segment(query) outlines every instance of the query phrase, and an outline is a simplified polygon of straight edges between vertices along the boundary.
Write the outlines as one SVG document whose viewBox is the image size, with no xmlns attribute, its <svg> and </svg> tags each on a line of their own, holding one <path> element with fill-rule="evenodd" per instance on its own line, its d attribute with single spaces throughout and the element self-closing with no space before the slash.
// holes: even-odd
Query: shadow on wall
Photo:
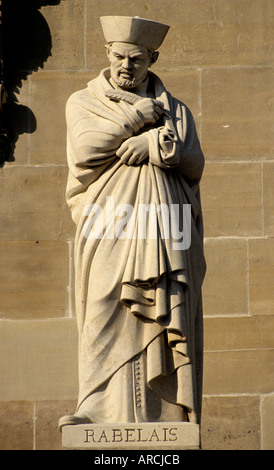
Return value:
<svg viewBox="0 0 274 470">
<path fill-rule="evenodd" d="M 31 110 L 26 106 L 20 105 L 16 95 L 20 94 L 20 89 L 22 86 L 22 81 L 26 80 L 27 76 L 41 68 L 51 54 L 52 43 L 50 29 L 45 19 L 39 10 L 42 6 L 51 5 L 59 5 L 61 0 L 2 0 L 3 44 L 3 82 L 8 94 L 7 101 L 3 108 L 3 122 L 8 135 L 7 143 L 7 147 L 4 152 L 0 152 L 1 161 L 0 166 L 4 165 L 5 161 L 14 161 L 14 150 L 18 139 L 21 134 L 34 132 L 36 128 L 36 119 Z"/>
</svg>

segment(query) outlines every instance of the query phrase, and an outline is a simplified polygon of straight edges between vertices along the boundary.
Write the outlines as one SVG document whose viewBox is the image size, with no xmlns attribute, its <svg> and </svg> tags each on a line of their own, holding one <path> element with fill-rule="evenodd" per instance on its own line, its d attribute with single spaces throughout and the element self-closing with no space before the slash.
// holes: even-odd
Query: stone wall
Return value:
<svg viewBox="0 0 274 470">
<path fill-rule="evenodd" d="M 153 71 L 158 74 L 173 94 L 187 104 L 194 114 L 206 161 L 201 188 L 205 228 L 205 248 L 208 270 L 203 290 L 205 342 L 202 441 L 203 449 L 274 449 L 274 348 L 273 339 L 274 317 L 274 225 L 273 204 L 274 159 L 272 143 L 273 131 L 273 70 L 272 66 L 273 0 L 119 0 L 114 4 L 112 0 L 50 0 L 36 10 L 30 27 L 36 28 L 39 21 L 49 28 L 52 44 L 51 55 L 37 68 L 29 66 L 29 74 L 15 93 L 19 102 L 14 104 L 18 135 L 13 160 L 0 167 L 1 186 L 0 285 L 0 378 L 0 449 L 61 449 L 61 436 L 57 429 L 58 418 L 64 414 L 74 412 L 77 396 L 77 338 L 73 299 L 73 249 L 74 227 L 64 199 L 67 172 L 66 153 L 65 102 L 72 92 L 84 87 L 104 67 L 108 66 L 99 21 L 99 15 L 114 14 L 137 15 L 165 22 L 172 26 Z"/>
</svg>

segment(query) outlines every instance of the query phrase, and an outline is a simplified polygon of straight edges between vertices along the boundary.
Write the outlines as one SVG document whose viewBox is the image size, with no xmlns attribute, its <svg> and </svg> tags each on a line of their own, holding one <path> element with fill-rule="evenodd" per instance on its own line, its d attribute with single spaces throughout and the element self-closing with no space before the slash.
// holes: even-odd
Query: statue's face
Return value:
<svg viewBox="0 0 274 470">
<path fill-rule="evenodd" d="M 108 48 L 108 55 L 111 66 L 110 68 L 111 72 L 111 76 L 115 83 L 121 88 L 126 90 L 137 87 L 139 85 L 146 79 L 149 66 L 154 62 L 153 53 L 143 46 L 119 42 L 115 42 L 110 46 Z"/>
</svg>

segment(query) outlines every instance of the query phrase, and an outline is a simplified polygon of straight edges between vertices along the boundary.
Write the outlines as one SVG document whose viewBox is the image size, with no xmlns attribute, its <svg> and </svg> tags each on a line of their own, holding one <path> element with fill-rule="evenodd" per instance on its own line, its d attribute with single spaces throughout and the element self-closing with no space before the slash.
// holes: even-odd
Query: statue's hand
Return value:
<svg viewBox="0 0 274 470">
<path fill-rule="evenodd" d="M 149 98 L 140 98 L 134 105 L 134 106 L 142 116 L 145 124 L 149 123 L 153 123 L 154 124 L 160 117 L 164 111 L 163 107 L 164 103 L 158 100 Z"/>
<path fill-rule="evenodd" d="M 148 137 L 145 134 L 145 133 L 138 136 L 134 136 L 130 138 L 123 142 L 119 149 L 117 150 L 116 155 L 120 158 L 123 163 L 128 165 L 139 164 L 148 157 L 149 151 Z"/>
</svg>

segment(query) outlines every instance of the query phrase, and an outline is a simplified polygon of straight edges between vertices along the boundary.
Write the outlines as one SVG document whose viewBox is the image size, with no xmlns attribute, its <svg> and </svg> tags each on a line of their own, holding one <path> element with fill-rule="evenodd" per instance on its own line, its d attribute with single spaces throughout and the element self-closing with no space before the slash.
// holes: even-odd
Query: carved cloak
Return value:
<svg viewBox="0 0 274 470">
<path fill-rule="evenodd" d="M 149 79 L 153 85 L 156 98 L 163 102 L 168 115 L 149 128 L 145 126 L 135 107 L 125 102 L 115 102 L 104 96 L 109 87 L 109 69 L 104 69 L 98 77 L 89 83 L 87 88 L 73 94 L 68 101 L 66 111 L 68 133 L 67 138 L 67 150 L 69 170 L 67 189 L 67 201 L 76 225 L 75 248 L 75 277 L 76 313 L 79 332 L 79 406 L 102 385 L 107 383 L 121 367 L 142 351 L 146 351 L 147 383 L 154 392 L 169 402 L 183 406 L 187 409 L 190 422 L 199 422 L 201 409 L 203 341 L 201 287 L 206 269 L 203 251 L 202 217 L 199 192 L 199 182 L 203 171 L 204 161 L 191 114 L 187 108 L 167 92 L 160 79 L 149 71 Z M 143 204 L 147 208 L 149 204 L 170 206 L 177 203 L 182 218 L 183 204 L 191 204 L 191 243 L 188 249 L 174 249 L 172 237 L 161 237 L 161 222 L 157 213 L 157 237 L 117 236 L 117 225 L 113 227 L 113 212 L 109 209 L 133 207 L 136 211 Z M 140 165 L 126 166 L 116 155 L 116 151 L 126 139 L 145 131 L 149 139 L 149 159 Z M 138 218 L 133 219 L 135 234 L 144 227 L 138 227 Z M 121 220 L 116 213 L 116 225 Z"/>
</svg>

